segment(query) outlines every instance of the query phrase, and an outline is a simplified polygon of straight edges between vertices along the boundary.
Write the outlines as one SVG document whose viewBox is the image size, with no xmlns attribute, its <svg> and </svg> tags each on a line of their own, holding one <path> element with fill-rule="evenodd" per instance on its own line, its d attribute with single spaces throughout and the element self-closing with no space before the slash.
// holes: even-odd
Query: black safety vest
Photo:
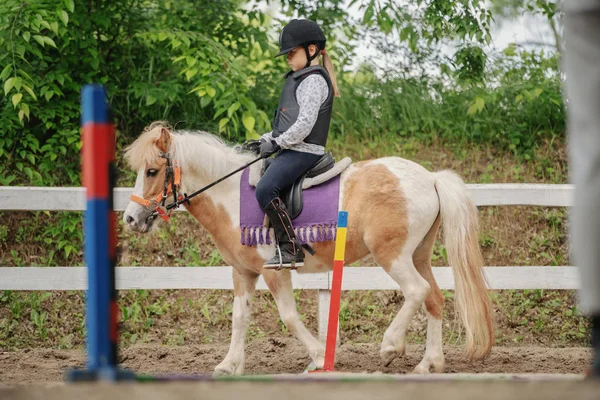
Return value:
<svg viewBox="0 0 600 400">
<path fill-rule="evenodd" d="M 299 84 L 305 79 L 312 74 L 319 73 L 324 77 L 329 89 L 329 93 L 327 98 L 320 107 L 318 117 L 314 126 L 310 133 L 304 140 L 305 143 L 316 144 L 324 147 L 327 141 L 332 111 L 332 107 L 334 95 L 330 78 L 325 68 L 317 65 L 297 71 L 293 73 L 291 72 L 287 74 L 285 84 L 281 94 L 278 107 L 275 113 L 272 136 L 276 138 L 289 129 L 297 120 L 299 113 L 299 107 L 296 97 L 296 90 Z"/>
</svg>

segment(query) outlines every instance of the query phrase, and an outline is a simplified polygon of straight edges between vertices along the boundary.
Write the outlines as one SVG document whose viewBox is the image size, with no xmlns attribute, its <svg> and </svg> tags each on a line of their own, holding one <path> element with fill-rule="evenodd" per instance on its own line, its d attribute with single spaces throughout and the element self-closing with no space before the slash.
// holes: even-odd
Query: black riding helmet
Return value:
<svg viewBox="0 0 600 400">
<path fill-rule="evenodd" d="M 292 19 L 282 30 L 279 37 L 279 46 L 280 50 L 276 57 L 289 53 L 290 51 L 299 46 L 303 46 L 306 52 L 307 60 L 307 64 L 305 67 L 309 66 L 311 61 L 319 55 L 320 51 L 325 49 L 326 39 L 324 33 L 317 23 L 313 21 L 305 19 Z M 309 44 L 314 44 L 318 47 L 318 51 L 311 57 L 308 50 Z"/>
</svg>

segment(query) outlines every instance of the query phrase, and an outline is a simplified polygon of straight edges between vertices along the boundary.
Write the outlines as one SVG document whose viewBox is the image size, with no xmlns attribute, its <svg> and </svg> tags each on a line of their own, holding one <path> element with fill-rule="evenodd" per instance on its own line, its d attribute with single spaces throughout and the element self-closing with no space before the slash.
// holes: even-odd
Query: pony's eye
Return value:
<svg viewBox="0 0 600 400">
<path fill-rule="evenodd" d="M 157 169 L 148 169 L 146 172 L 146 176 L 149 177 L 153 177 L 157 175 L 158 171 Z"/>
</svg>

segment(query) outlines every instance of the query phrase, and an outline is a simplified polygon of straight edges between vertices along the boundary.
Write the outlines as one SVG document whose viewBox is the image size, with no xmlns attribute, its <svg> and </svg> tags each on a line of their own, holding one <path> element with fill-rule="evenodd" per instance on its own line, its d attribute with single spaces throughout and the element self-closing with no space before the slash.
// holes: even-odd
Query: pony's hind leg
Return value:
<svg viewBox="0 0 600 400">
<path fill-rule="evenodd" d="M 233 272 L 234 294 L 234 300 L 232 320 L 232 333 L 229 351 L 223 361 L 214 369 L 214 376 L 227 375 L 241 375 L 244 371 L 244 363 L 245 359 L 244 348 L 245 338 L 251 315 L 250 305 L 254 294 L 258 275 L 253 273 L 241 274 L 234 267 Z"/>
<path fill-rule="evenodd" d="M 415 251 L 413 257 L 413 261 L 417 270 L 424 279 L 429 283 L 431 290 L 425 301 L 423 308 L 427 318 L 427 333 L 426 350 L 423 359 L 417 366 L 414 371 L 417 373 L 429 373 L 432 368 L 434 372 L 444 372 L 445 363 L 442 345 L 442 315 L 444 304 L 444 297 L 435 280 L 431 265 L 431 257 L 437 231 L 439 227 L 440 219 L 438 218 L 420 245 Z"/>
<path fill-rule="evenodd" d="M 296 303 L 293 294 L 291 275 L 289 270 L 276 271 L 265 269 L 263 271 L 263 277 L 275 300 L 282 321 L 290 332 L 298 338 L 302 343 L 318 369 L 323 368 L 325 349 L 323 344 L 308 331 L 302 322 L 296 308 Z"/>
<path fill-rule="evenodd" d="M 412 259 L 412 252 L 405 251 L 388 265 L 382 264 L 387 273 L 397 282 L 404 296 L 404 303 L 389 327 L 384 334 L 380 352 L 381 358 L 385 366 L 388 366 L 395 358 L 404 354 L 406 346 L 406 333 L 411 320 L 429 294 L 430 290 L 430 284 L 419 273 L 416 269 Z"/>
</svg>

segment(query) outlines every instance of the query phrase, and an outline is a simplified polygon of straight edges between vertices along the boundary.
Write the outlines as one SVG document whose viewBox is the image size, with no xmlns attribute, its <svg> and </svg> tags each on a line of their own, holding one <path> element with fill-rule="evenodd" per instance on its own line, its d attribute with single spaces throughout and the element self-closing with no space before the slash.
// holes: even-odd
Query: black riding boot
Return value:
<svg viewBox="0 0 600 400">
<path fill-rule="evenodd" d="M 272 269 L 289 268 L 296 268 L 304 265 L 304 255 L 302 247 L 297 238 L 294 231 L 291 219 L 282 201 L 278 197 L 269 203 L 264 210 L 269 219 L 274 230 L 276 242 L 276 251 L 275 256 L 264 264 L 264 268 Z"/>
</svg>

